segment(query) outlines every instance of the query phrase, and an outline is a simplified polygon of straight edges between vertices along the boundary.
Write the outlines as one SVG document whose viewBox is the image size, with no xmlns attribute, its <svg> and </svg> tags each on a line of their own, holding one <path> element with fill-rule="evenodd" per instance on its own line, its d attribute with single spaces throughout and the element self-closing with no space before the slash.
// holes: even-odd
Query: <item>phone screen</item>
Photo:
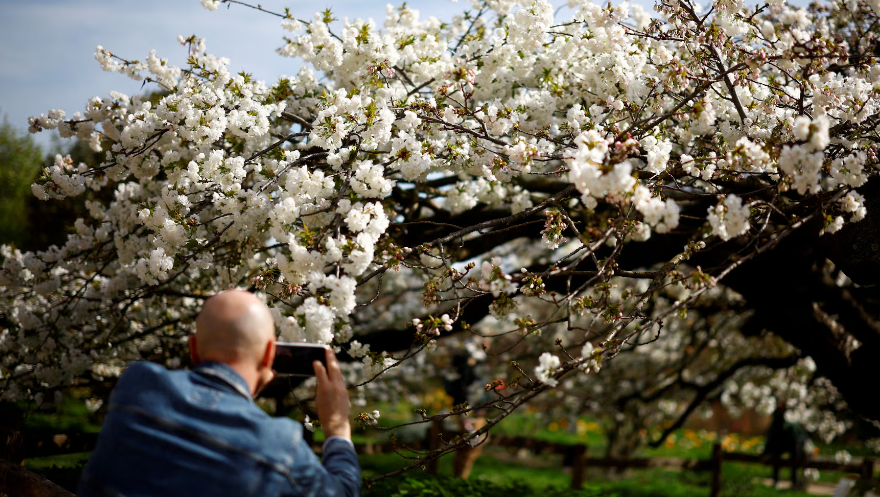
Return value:
<svg viewBox="0 0 880 497">
<path fill-rule="evenodd" d="M 300 343 L 276 343 L 276 354 L 273 366 L 275 372 L 282 375 L 299 376 L 314 376 L 313 361 L 320 361 L 326 368 L 326 351 L 327 347 L 324 345 Z"/>
</svg>

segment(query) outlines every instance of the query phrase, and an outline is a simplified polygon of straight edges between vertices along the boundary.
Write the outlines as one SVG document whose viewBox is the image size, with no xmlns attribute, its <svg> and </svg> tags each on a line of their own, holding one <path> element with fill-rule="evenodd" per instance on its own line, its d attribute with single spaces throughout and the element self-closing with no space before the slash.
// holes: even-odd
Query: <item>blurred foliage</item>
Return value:
<svg viewBox="0 0 880 497">
<path fill-rule="evenodd" d="M 81 196 L 58 200 L 41 201 L 32 195 L 31 184 L 41 175 L 41 169 L 54 164 L 56 155 L 70 156 L 75 164 L 84 163 L 90 166 L 101 164 L 104 154 L 91 150 L 87 142 L 78 140 L 62 140 L 55 135 L 49 152 L 45 153 L 30 134 L 15 127 L 4 119 L 0 127 L 0 244 L 13 244 L 21 250 L 44 250 L 53 245 L 63 246 L 69 233 L 73 231 L 76 218 L 90 218 L 84 200 L 99 200 L 106 203 L 113 199 L 114 188 L 106 188 L 97 193 L 89 189 Z"/>
<path fill-rule="evenodd" d="M 30 185 L 38 175 L 44 160 L 42 150 L 28 133 L 19 131 L 4 118 L 0 127 L 0 243 L 13 243 L 17 246 L 23 246 L 27 237 L 27 201 L 31 194 Z"/>
<path fill-rule="evenodd" d="M 433 477 L 422 475 L 384 480 L 379 482 L 362 494 L 366 497 L 457 497 L 461 496 L 480 497 L 502 497 L 540 495 L 547 497 L 593 497 L 606 496 L 610 497 L 614 494 L 603 493 L 599 488 L 589 488 L 578 491 L 562 488 L 536 488 L 520 480 L 504 482 L 498 482 L 480 479 L 466 481 L 450 477 Z"/>
<path fill-rule="evenodd" d="M 31 432 L 64 433 L 96 433 L 100 431 L 102 412 L 92 412 L 87 409 L 85 402 L 86 389 L 68 390 L 60 404 L 44 410 L 32 410 L 27 417 L 25 424 L 26 431 Z"/>
<path fill-rule="evenodd" d="M 62 246 L 66 241 L 68 234 L 74 230 L 74 224 L 77 218 L 90 218 L 83 199 L 107 202 L 113 199 L 113 188 L 103 189 L 97 193 L 89 189 L 81 196 L 58 200 L 42 201 L 30 194 L 29 185 L 26 211 L 27 235 L 21 247 L 28 250 L 44 250 L 53 245 Z M 77 140 L 64 147 L 60 141 L 56 140 L 53 147 L 54 151 L 43 160 L 46 165 L 53 165 L 56 155 L 69 155 L 75 164 L 84 163 L 91 165 L 101 164 L 103 154 L 92 151 L 86 142 Z"/>
</svg>

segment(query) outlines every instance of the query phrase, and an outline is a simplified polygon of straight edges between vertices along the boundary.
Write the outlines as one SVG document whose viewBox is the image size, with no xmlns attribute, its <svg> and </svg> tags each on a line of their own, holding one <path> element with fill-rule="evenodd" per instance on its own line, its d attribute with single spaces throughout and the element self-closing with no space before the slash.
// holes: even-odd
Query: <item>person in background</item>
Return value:
<svg viewBox="0 0 880 497">
<path fill-rule="evenodd" d="M 482 387 L 486 384 L 478 373 L 479 362 L 483 361 L 486 357 L 485 351 L 477 348 L 475 344 L 468 340 L 460 352 L 452 356 L 451 363 L 443 382 L 446 392 L 452 399 L 453 406 L 460 405 L 466 402 L 472 407 L 486 400 L 486 396 Z M 453 475 L 464 480 L 468 479 L 474 464 L 482 451 L 485 439 L 481 439 L 479 445 L 473 446 L 466 446 L 456 451 L 453 461 Z M 461 430 L 466 434 L 480 429 L 486 425 L 485 412 L 478 410 L 472 412 L 469 416 L 463 415 L 458 416 Z"/>
<path fill-rule="evenodd" d="M 809 437 L 801 424 L 788 422 L 785 418 L 786 408 L 784 402 L 779 401 L 773 414 L 773 418 L 769 429 L 763 455 L 773 457 L 773 476 L 774 486 L 778 486 L 782 455 L 790 454 L 791 476 L 792 489 L 802 488 L 803 481 L 798 479 L 799 468 L 803 467 L 808 456 L 807 445 L 810 444 Z"/>
<path fill-rule="evenodd" d="M 271 496 L 350 497 L 360 496 L 360 468 L 351 438 L 349 397 L 336 356 L 328 349 L 326 370 L 317 360 L 314 364 L 317 380 L 317 410 L 326 437 L 321 462 L 303 439 L 303 426 L 288 418 L 272 418 L 256 405 L 253 399 L 274 377 L 275 336 L 273 318 L 267 306 L 250 292 L 228 290 L 207 300 L 198 316 L 196 334 L 190 338 L 193 369 L 170 371 L 157 364 L 145 362 L 132 363 L 121 375 L 109 401 L 109 409 L 95 449 L 80 479 L 79 497 Z"/>
</svg>

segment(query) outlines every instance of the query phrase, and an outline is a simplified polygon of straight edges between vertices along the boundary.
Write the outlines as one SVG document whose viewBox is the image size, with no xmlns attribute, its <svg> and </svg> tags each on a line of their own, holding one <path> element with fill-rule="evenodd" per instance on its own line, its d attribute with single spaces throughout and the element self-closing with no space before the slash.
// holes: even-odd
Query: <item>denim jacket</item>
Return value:
<svg viewBox="0 0 880 497">
<path fill-rule="evenodd" d="M 226 364 L 206 361 L 192 370 L 170 371 L 157 364 L 140 362 L 128 367 L 121 376 L 111 397 L 107 414 L 96 447 L 82 475 L 78 495 L 82 497 L 199 496 L 272 497 L 276 496 L 319 497 L 355 497 L 360 495 L 360 466 L 353 446 L 347 438 L 331 437 L 324 445 L 322 464 L 302 437 L 302 426 L 287 418 L 272 418 L 255 405 L 245 380 Z"/>
</svg>

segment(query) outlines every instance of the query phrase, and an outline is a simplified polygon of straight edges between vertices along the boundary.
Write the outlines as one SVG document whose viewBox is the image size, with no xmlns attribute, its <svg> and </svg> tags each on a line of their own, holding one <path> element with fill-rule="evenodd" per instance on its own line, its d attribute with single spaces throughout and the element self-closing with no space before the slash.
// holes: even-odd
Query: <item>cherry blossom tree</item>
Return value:
<svg viewBox="0 0 880 497">
<path fill-rule="evenodd" d="M 729 405 L 755 406 L 775 397 L 789 402 L 812 427 L 833 435 L 842 429 L 827 407 L 880 421 L 880 397 L 864 394 L 862 381 L 880 374 L 875 282 L 880 271 L 876 181 L 880 80 L 877 4 L 848 0 L 797 8 L 779 0 L 754 6 L 735 1 L 661 0 L 653 16 L 637 5 L 605 6 L 574 0 L 563 19 L 546 0 L 473 0 L 470 11 L 443 22 L 406 7 L 389 7 L 383 27 L 371 20 L 337 21 L 329 10 L 308 20 L 235 0 L 201 0 L 204 7 L 254 8 L 277 18 L 286 35 L 277 53 L 307 62 L 297 75 L 267 84 L 246 73 L 230 74 L 227 60 L 207 53 L 204 38 L 179 37 L 188 62 L 177 68 L 154 52 L 137 61 L 98 46 L 95 56 L 102 68 L 152 85 L 159 98 L 117 94 L 89 99 L 83 112 L 52 111 L 29 120 L 32 133 L 56 129 L 61 136 L 85 141 L 105 158 L 90 165 L 59 156 L 32 187 L 34 195 L 48 202 L 110 190 L 112 201 L 85 200 L 90 217 L 79 219 L 66 244 L 33 253 L 2 247 L 2 399 L 46 403 L 58 389 L 111 382 L 128 361 L 149 357 L 180 367 L 186 340 L 203 299 L 227 287 L 255 290 L 272 306 L 281 340 L 330 343 L 353 359 L 348 374 L 359 395 L 399 397 L 443 372 L 443 358 L 463 350 L 486 355 L 488 380 L 481 405 L 460 405 L 441 413 L 421 411 L 420 423 L 483 408 L 488 424 L 416 459 L 413 468 L 467 443 L 479 443 L 493 426 L 525 404 L 559 399 L 574 412 L 590 412 L 597 403 L 634 422 L 619 435 L 659 419 L 644 408 L 674 401 L 663 412 L 680 423 L 706 400 L 724 395 Z M 798 394 L 783 392 L 798 377 Z M 360 420 L 375 425 L 375 414 L 363 413 Z"/>
</svg>

